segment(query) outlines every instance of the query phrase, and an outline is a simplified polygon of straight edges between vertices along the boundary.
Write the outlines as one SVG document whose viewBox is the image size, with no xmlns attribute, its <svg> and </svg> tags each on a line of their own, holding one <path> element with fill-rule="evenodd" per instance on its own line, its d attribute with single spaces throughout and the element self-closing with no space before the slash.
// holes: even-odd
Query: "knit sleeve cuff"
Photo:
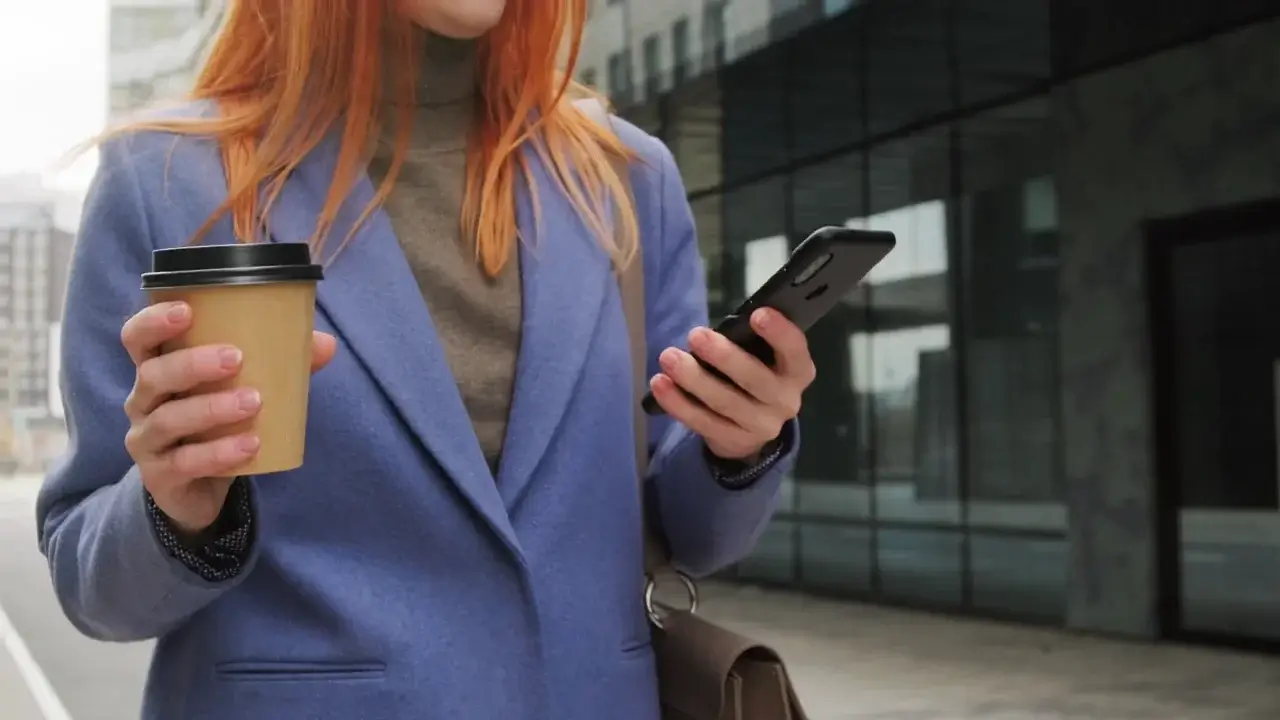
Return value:
<svg viewBox="0 0 1280 720">
<path fill-rule="evenodd" d="M 147 512 L 159 540 L 166 552 L 204 580 L 210 582 L 225 582 L 238 576 L 250 557 L 255 539 L 255 525 L 253 515 L 251 486 L 247 478 L 237 478 L 232 484 L 221 514 L 207 530 L 194 535 L 183 533 L 177 529 L 172 521 L 155 503 L 149 492 L 146 498 Z"/>
</svg>

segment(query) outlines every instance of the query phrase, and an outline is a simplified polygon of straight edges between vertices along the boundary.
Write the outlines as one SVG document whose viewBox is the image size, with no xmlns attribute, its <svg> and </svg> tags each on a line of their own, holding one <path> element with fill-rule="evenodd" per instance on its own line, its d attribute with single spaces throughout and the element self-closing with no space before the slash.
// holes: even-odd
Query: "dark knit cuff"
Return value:
<svg viewBox="0 0 1280 720">
<path fill-rule="evenodd" d="M 249 559 L 255 537 L 255 528 L 251 497 L 251 486 L 247 478 L 237 478 L 232 485 L 220 515 L 207 530 L 193 535 L 179 531 L 169 517 L 157 506 L 149 493 L 146 497 L 147 511 L 160 543 L 169 554 L 207 582 L 224 582 L 237 577 Z"/>
<path fill-rule="evenodd" d="M 788 422 L 778 437 L 764 446 L 756 459 L 749 461 L 729 460 L 717 457 L 704 445 L 704 453 L 715 481 L 723 488 L 736 491 L 749 489 L 761 478 L 772 470 L 782 458 L 788 454 L 794 445 L 794 422 Z"/>
</svg>

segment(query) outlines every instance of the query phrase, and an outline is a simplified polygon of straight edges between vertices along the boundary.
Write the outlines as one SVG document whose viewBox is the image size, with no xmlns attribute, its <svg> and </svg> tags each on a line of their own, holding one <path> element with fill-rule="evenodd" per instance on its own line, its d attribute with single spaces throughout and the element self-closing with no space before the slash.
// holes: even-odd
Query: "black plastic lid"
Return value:
<svg viewBox="0 0 1280 720">
<path fill-rule="evenodd" d="M 198 245 L 157 250 L 153 252 L 152 271 L 142 275 L 142 290 L 155 290 L 182 287 L 257 284 L 298 281 L 318 281 L 323 279 L 322 267 L 312 263 L 308 244 L 302 243 L 253 243 L 255 244 Z"/>
</svg>

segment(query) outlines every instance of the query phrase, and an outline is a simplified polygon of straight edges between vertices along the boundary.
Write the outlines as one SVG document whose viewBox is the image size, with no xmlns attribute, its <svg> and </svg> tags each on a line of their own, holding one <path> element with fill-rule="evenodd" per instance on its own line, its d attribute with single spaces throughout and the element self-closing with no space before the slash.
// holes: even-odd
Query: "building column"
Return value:
<svg viewBox="0 0 1280 720">
<path fill-rule="evenodd" d="M 1061 337 L 1062 449 L 1069 517 L 1070 546 L 1067 626 L 1082 630 L 1146 638 L 1158 635 L 1159 587 L 1153 425 L 1142 221 L 1280 195 L 1280 137 L 1280 98 L 1273 79 L 1280 76 L 1280 22 L 1268 22 L 1080 79 L 1054 94 L 1058 156 L 1056 166 L 1062 234 L 1060 279 Z"/>
</svg>

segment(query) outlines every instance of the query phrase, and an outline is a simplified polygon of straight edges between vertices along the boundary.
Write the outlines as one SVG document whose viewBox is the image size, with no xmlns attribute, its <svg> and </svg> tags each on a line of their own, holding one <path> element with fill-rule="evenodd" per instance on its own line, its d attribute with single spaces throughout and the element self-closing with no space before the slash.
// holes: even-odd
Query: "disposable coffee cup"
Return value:
<svg viewBox="0 0 1280 720">
<path fill-rule="evenodd" d="M 228 380 L 203 385 L 187 393 L 193 395 L 248 387 L 259 391 L 262 403 L 259 413 L 253 418 L 185 439 L 190 444 L 245 433 L 255 434 L 261 441 L 256 457 L 233 472 L 237 475 L 255 475 L 294 470 L 303 464 L 317 284 L 323 277 L 322 267 L 313 263 L 306 243 L 259 243 L 228 245 L 199 245 L 153 251 L 152 270 L 142 275 L 142 288 L 154 303 L 185 301 L 192 310 L 192 326 L 186 333 L 161 347 L 162 352 L 207 345 L 232 345 L 243 353 L 242 371 Z"/>
</svg>

